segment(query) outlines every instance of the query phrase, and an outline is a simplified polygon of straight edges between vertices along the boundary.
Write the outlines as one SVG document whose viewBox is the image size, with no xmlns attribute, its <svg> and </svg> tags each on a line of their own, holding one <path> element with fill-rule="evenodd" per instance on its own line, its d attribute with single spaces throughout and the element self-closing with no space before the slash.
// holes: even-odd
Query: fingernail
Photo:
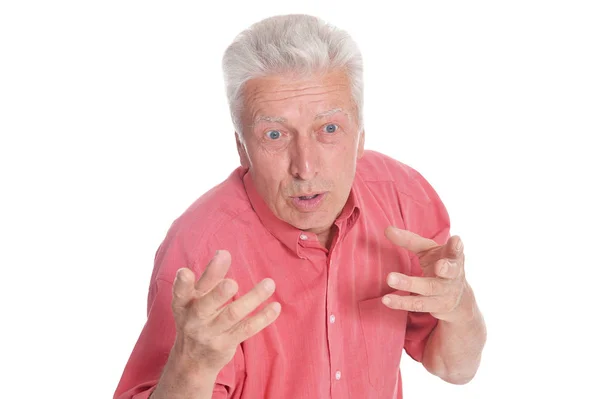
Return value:
<svg viewBox="0 0 600 399">
<path fill-rule="evenodd" d="M 273 306 L 273 310 L 277 313 L 279 313 L 281 310 L 281 304 L 279 302 L 275 302 Z"/>
<path fill-rule="evenodd" d="M 388 278 L 388 283 L 392 285 L 394 285 L 398 284 L 400 280 L 396 274 L 390 274 Z"/>
<path fill-rule="evenodd" d="M 388 305 L 391 303 L 391 299 L 387 296 L 384 296 L 382 300 L 383 304 Z"/>
<path fill-rule="evenodd" d="M 463 249 L 463 245 L 462 240 L 459 239 L 457 242 L 456 246 L 455 248 L 457 252 L 459 252 Z"/>
<path fill-rule="evenodd" d="M 449 263 L 446 261 L 440 268 L 440 274 L 444 275 L 445 274 L 447 273 L 449 267 Z"/>
<path fill-rule="evenodd" d="M 219 255 L 220 251 L 221 250 L 216 250 L 215 255 L 215 257 Z"/>
<path fill-rule="evenodd" d="M 273 280 L 271 279 L 267 279 L 263 281 L 263 287 L 268 291 L 272 291 L 275 289 L 275 285 Z"/>
<path fill-rule="evenodd" d="M 223 286 L 222 286 L 224 294 L 228 294 L 233 292 L 235 288 L 234 284 L 232 281 L 226 280 L 223 282 Z"/>
</svg>

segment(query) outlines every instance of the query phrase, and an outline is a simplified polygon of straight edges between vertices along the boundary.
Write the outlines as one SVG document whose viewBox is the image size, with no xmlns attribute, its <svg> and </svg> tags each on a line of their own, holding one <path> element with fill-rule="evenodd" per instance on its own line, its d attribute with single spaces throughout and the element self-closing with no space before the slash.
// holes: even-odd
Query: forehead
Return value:
<svg viewBox="0 0 600 399">
<path fill-rule="evenodd" d="M 334 109 L 340 109 L 350 112 L 353 107 L 353 101 L 350 82 L 345 72 L 341 70 L 336 70 L 304 77 L 291 74 L 284 74 L 252 79 L 246 82 L 244 89 L 243 113 L 248 117 L 254 118 L 263 115 L 276 117 L 288 113 L 306 112 L 314 115 L 327 113 Z"/>
</svg>

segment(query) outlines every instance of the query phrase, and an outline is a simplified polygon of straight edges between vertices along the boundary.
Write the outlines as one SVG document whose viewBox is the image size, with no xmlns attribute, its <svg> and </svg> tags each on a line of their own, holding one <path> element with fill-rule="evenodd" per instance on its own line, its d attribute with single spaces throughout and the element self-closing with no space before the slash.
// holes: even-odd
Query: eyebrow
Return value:
<svg viewBox="0 0 600 399">
<path fill-rule="evenodd" d="M 349 116 L 347 112 L 346 112 L 341 108 L 336 108 L 326 111 L 320 113 L 315 116 L 315 120 L 325 117 L 330 116 L 336 113 L 341 112 Z"/>
<path fill-rule="evenodd" d="M 258 116 L 255 120 L 253 124 L 253 126 L 257 124 L 262 121 L 273 122 L 281 123 L 285 123 L 287 120 L 287 119 L 283 117 L 265 116 Z"/>
<path fill-rule="evenodd" d="M 283 117 L 267 116 L 262 115 L 257 117 L 251 127 L 253 127 L 260 122 L 264 121 L 269 122 L 282 123 L 286 123 L 287 119 Z M 349 116 L 349 114 L 341 108 L 333 108 L 335 109 L 328 110 L 320 113 L 315 116 L 314 120 L 317 120 L 326 117 L 330 116 L 336 113 L 341 112 Z"/>
</svg>

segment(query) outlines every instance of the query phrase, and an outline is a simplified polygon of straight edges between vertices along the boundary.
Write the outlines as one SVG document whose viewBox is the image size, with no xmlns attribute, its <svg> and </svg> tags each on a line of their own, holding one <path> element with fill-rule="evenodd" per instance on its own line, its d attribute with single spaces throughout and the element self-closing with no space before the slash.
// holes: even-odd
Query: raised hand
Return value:
<svg viewBox="0 0 600 399">
<path fill-rule="evenodd" d="M 389 286 L 398 290 L 412 293 L 418 295 L 400 295 L 390 294 L 385 296 L 382 300 L 385 305 L 391 308 L 417 312 L 428 312 L 440 320 L 453 321 L 463 318 L 468 318 L 473 311 L 474 303 L 471 299 L 471 295 L 463 295 L 467 292 L 471 293 L 464 275 L 464 248 L 462 242 L 458 236 L 453 236 L 443 245 L 438 245 L 435 241 L 420 236 L 407 230 L 403 230 L 390 226 L 385 231 L 386 237 L 395 244 L 415 253 L 418 257 L 423 273 L 423 277 L 410 276 L 395 272 L 388 275 L 387 281 Z"/>
<path fill-rule="evenodd" d="M 180 356 L 190 361 L 196 367 L 217 373 L 232 359 L 239 344 L 259 332 L 278 318 L 282 306 L 276 302 L 269 304 L 252 316 L 246 317 L 273 294 L 275 287 L 273 280 L 268 278 L 260 282 L 247 293 L 233 302 L 226 304 L 238 291 L 238 284 L 233 280 L 224 278 L 231 263 L 231 256 L 228 251 L 221 250 L 215 255 L 198 281 L 194 282 L 194 273 L 188 269 L 179 269 L 173 285 L 172 311 L 175 317 L 177 336 L 174 348 Z"/>
</svg>

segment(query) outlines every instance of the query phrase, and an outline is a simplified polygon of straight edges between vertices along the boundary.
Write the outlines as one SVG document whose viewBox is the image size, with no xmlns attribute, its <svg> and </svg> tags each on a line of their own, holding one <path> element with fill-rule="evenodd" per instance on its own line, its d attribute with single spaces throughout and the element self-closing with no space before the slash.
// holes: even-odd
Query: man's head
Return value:
<svg viewBox="0 0 600 399">
<path fill-rule="evenodd" d="M 248 167 L 257 190 L 277 217 L 300 229 L 313 232 L 327 238 L 331 226 L 346 202 L 354 177 L 357 159 L 362 155 L 364 144 L 364 132 L 362 128 L 362 58 L 357 46 L 347 33 L 330 26 L 315 17 L 303 15 L 289 15 L 269 18 L 254 25 L 239 35 L 224 53 L 223 65 L 227 93 L 242 165 Z"/>
</svg>

